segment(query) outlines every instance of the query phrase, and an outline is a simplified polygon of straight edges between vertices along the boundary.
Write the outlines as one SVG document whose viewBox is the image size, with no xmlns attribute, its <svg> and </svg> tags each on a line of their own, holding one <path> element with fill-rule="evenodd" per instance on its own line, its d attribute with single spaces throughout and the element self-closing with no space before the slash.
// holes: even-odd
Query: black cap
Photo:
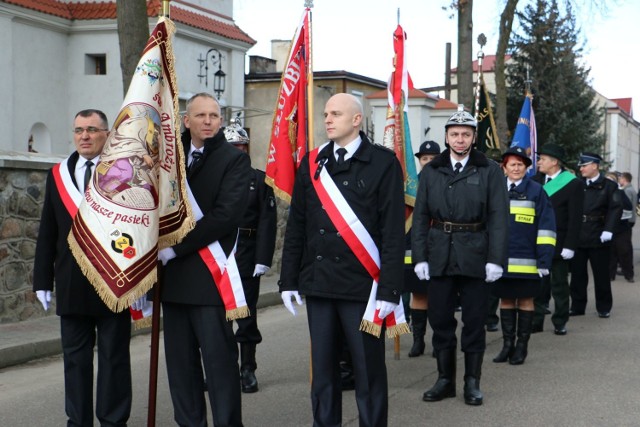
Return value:
<svg viewBox="0 0 640 427">
<path fill-rule="evenodd" d="M 538 150 L 538 155 L 546 155 L 557 159 L 561 161 L 561 162 L 565 162 L 565 150 L 560 146 L 556 144 L 552 143 L 548 143 L 541 146 Z"/>
<path fill-rule="evenodd" d="M 523 160 L 524 164 L 528 167 L 532 165 L 532 161 L 527 154 L 524 148 L 523 148 L 519 146 L 512 146 L 503 153 L 502 156 L 503 162 L 508 156 L 513 155 L 519 157 Z"/>
<path fill-rule="evenodd" d="M 580 154 L 579 159 L 578 166 L 581 166 L 592 163 L 596 163 L 598 164 L 603 160 L 601 156 L 595 153 L 585 152 L 584 152 Z"/>
<path fill-rule="evenodd" d="M 435 155 L 440 154 L 440 147 L 438 143 L 434 141 L 424 141 L 421 145 L 420 144 L 419 151 L 414 155 L 419 158 L 421 156 L 426 154 L 430 154 Z"/>
</svg>

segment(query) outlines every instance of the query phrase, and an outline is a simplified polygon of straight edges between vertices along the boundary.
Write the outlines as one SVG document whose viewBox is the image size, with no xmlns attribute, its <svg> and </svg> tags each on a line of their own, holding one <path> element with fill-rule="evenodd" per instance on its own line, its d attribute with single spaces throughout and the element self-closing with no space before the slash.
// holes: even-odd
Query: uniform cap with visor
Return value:
<svg viewBox="0 0 640 427">
<path fill-rule="evenodd" d="M 452 126 L 468 126 L 477 129 L 477 122 L 473 116 L 469 113 L 464 110 L 464 105 L 459 103 L 458 109 L 448 120 L 445 125 L 445 130 Z"/>
<path fill-rule="evenodd" d="M 422 143 L 419 148 L 419 151 L 414 154 L 418 159 L 423 155 L 435 155 L 440 154 L 440 147 L 438 143 L 434 141 L 429 140 Z"/>
<path fill-rule="evenodd" d="M 240 125 L 238 119 L 234 118 L 230 120 L 230 125 L 225 127 L 223 132 L 227 141 L 232 144 L 237 145 L 249 145 L 249 138 L 247 133 Z"/>
</svg>

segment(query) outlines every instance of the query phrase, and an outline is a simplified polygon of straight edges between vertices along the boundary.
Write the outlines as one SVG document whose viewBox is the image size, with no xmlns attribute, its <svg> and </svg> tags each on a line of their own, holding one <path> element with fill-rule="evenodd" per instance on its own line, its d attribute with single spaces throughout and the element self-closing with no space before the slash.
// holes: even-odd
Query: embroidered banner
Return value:
<svg viewBox="0 0 640 427">
<path fill-rule="evenodd" d="M 124 310 L 153 286 L 157 278 L 156 269 L 158 247 L 163 248 L 179 242 L 194 225 L 191 207 L 186 201 L 185 176 L 182 147 L 179 134 L 180 124 L 177 87 L 172 42 L 175 26 L 169 18 L 161 17 L 151 35 L 136 69 L 122 107 L 113 125 L 95 171 L 82 200 L 68 239 L 74 257 L 107 306 L 116 313 Z"/>
</svg>

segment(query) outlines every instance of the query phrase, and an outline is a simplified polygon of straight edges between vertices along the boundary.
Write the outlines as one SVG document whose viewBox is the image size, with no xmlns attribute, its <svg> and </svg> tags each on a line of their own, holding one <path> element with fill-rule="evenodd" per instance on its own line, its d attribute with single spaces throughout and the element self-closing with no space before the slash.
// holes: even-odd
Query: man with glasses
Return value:
<svg viewBox="0 0 640 427">
<path fill-rule="evenodd" d="M 67 239 L 76 211 L 86 187 L 99 160 L 100 154 L 109 134 L 107 119 L 102 111 L 90 109 L 81 111 L 75 116 L 73 131 L 76 150 L 65 160 L 52 168 L 48 175 L 35 257 L 33 287 L 37 297 L 46 312 L 51 302 L 51 295 L 55 279 L 56 293 L 56 314 L 60 316 L 65 380 L 65 408 L 69 426 L 90 426 L 94 424 L 93 407 L 93 354 L 96 341 L 98 345 L 98 361 L 96 403 L 96 415 L 101 425 L 126 425 L 130 414 L 132 395 L 129 344 L 131 319 L 128 311 L 114 313 L 105 305 L 81 270 L 70 250 Z"/>
<path fill-rule="evenodd" d="M 583 208 L 582 223 L 577 250 L 572 264 L 571 285 L 571 303 L 570 316 L 584 315 L 587 302 L 587 288 L 588 282 L 587 263 L 590 262 L 593 275 L 597 314 L 601 318 L 609 318 L 612 305 L 611 283 L 609 273 L 610 243 L 613 235 L 613 231 L 622 213 L 622 199 L 616 183 L 605 178 L 599 169 L 603 157 L 594 153 L 585 152 L 580 155 L 578 166 L 586 186 Z"/>
</svg>

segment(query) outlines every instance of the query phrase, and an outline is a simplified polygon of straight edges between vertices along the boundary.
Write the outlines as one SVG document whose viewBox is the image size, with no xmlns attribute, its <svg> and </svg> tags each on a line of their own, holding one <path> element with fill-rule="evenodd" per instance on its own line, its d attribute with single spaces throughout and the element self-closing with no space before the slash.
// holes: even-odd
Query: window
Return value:
<svg viewBox="0 0 640 427">
<path fill-rule="evenodd" d="M 85 75 L 107 75 L 106 64 L 106 54 L 85 54 Z"/>
</svg>

